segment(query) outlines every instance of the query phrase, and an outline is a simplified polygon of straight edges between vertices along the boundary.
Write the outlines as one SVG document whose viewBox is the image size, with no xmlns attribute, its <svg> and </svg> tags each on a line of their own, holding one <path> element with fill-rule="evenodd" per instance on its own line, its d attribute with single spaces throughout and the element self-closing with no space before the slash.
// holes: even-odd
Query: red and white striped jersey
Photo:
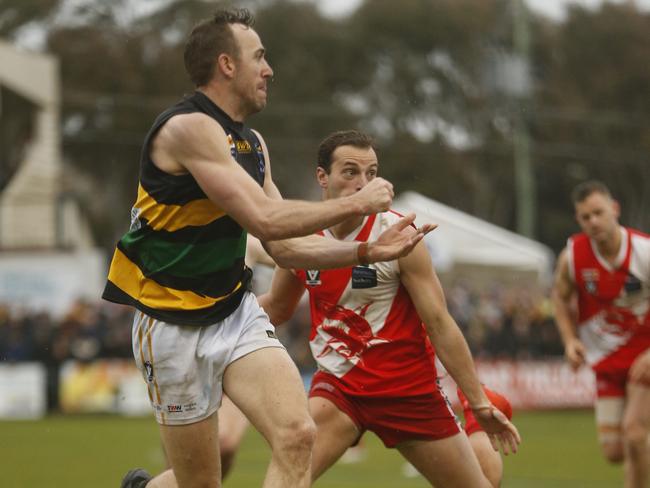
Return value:
<svg viewBox="0 0 650 488">
<path fill-rule="evenodd" d="M 354 395 L 392 397 L 426 394 L 436 391 L 436 373 L 433 350 L 414 305 L 401 282 L 398 260 L 387 262 L 330 270 L 300 270 L 295 272 L 309 292 L 312 324 L 310 339 L 310 347 L 320 369 L 339 378 L 346 393 Z M 391 211 L 365 217 L 362 224 L 344 240 L 366 241 L 375 239 L 391 225 L 398 221 L 400 215 Z M 325 238 L 335 238 L 328 230 L 320 233 Z"/>
<path fill-rule="evenodd" d="M 650 236 L 633 229 L 621 227 L 622 237 L 621 248 L 614 265 L 605 260 L 599 252 L 595 243 L 585 234 L 574 235 L 568 240 L 567 253 L 570 273 L 578 292 L 578 330 L 580 338 L 587 348 L 587 361 L 595 371 L 609 371 L 629 368 L 636 357 L 650 346 Z"/>
</svg>

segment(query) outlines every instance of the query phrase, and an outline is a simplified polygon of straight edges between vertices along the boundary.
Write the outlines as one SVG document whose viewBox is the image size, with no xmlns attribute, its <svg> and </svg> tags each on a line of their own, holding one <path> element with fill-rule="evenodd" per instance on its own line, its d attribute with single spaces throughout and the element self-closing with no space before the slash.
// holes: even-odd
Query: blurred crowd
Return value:
<svg viewBox="0 0 650 488">
<path fill-rule="evenodd" d="M 90 361 L 100 358 L 131 358 L 131 334 L 132 312 L 130 308 L 101 301 L 96 304 L 78 300 L 62 318 L 56 319 L 46 312 L 12 308 L 0 303 L 0 362 L 39 361 L 46 364 L 59 364 L 68 359 Z M 561 342 L 553 322 L 551 306 L 547 296 L 539 291 L 508 287 L 495 287 L 489 290 L 474 291 L 462 282 L 447 287 L 448 308 L 466 337 L 475 357 L 483 359 L 529 359 L 563 354 Z M 303 369 L 311 369 L 313 365 L 308 347 L 309 329 L 309 311 L 306 300 L 291 320 L 278 328 L 278 333 L 298 365 Z"/>
<path fill-rule="evenodd" d="M 132 358 L 131 331 L 133 312 L 131 308 L 102 301 L 95 302 L 77 301 L 63 317 L 55 317 L 46 312 L 13 307 L 0 303 L 0 364 L 33 361 L 42 362 L 47 373 L 47 408 L 55 411 L 59 406 L 59 387 L 61 367 L 65 361 L 72 360 L 87 363 L 104 358 Z M 549 297 L 539 290 L 497 286 L 477 291 L 466 283 L 446 284 L 448 308 L 466 337 L 476 359 L 535 359 L 564 354 L 561 342 L 553 321 Z M 276 329 L 279 337 L 302 372 L 309 373 L 316 368 L 308 345 L 310 330 L 309 304 L 305 298 L 291 320 Z"/>
<path fill-rule="evenodd" d="M 44 363 L 59 363 L 69 359 L 91 361 L 100 358 L 131 358 L 131 327 L 133 311 L 129 308 L 101 301 L 96 304 L 78 300 L 64 316 L 58 319 L 44 311 L 11 308 L 5 304 L 0 304 L 0 360 L 9 362 L 28 361 L 40 361 Z"/>
<path fill-rule="evenodd" d="M 479 359 L 533 359 L 563 355 L 564 349 L 554 322 L 552 304 L 548 293 L 536 287 L 528 288 L 509 286 L 496 286 L 478 291 L 463 283 L 456 283 L 446 288 L 447 304 L 450 312 L 463 332 L 475 357 Z"/>
</svg>

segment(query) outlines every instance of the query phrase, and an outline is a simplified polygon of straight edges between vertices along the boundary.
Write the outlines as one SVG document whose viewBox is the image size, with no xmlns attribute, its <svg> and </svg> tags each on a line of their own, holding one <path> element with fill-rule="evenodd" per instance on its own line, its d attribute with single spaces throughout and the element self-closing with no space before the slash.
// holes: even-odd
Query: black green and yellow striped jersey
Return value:
<svg viewBox="0 0 650 488">
<path fill-rule="evenodd" d="M 231 118 L 201 92 L 195 92 L 164 112 L 157 118 L 145 139 L 141 156 L 140 177 L 136 202 L 132 209 L 130 229 L 117 244 L 111 264 L 103 298 L 110 301 L 131 305 L 154 318 L 178 325 L 208 325 L 224 319 L 238 307 L 251 279 L 251 272 L 244 264 L 247 234 L 242 227 L 207 197 L 191 174 L 173 175 L 160 170 L 150 158 L 150 145 L 156 133 L 174 115 L 197 112 L 205 113 L 217 121 L 226 132 L 232 156 L 261 186 L 264 182 L 265 160 L 260 142 L 253 131 Z"/>
</svg>

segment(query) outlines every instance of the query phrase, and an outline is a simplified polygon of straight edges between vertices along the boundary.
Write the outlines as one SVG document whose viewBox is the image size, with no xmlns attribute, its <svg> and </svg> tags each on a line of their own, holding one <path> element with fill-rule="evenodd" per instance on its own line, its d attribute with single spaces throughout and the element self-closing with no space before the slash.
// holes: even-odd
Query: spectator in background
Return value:
<svg viewBox="0 0 650 488">
<path fill-rule="evenodd" d="M 503 286 L 489 293 L 477 291 L 465 283 L 450 284 L 447 297 L 449 311 L 463 332 L 475 356 L 484 359 L 502 358 L 541 359 L 564 354 L 564 349 L 555 324 L 549 300 L 538 291 L 532 292 L 518 288 Z M 61 318 L 55 318 L 46 311 L 23 309 L 17 310 L 0 306 L 0 360 L 25 361 L 36 361 L 47 363 L 52 360 L 52 350 L 56 348 L 58 360 L 75 359 L 69 350 L 71 342 L 88 333 L 85 327 L 69 327 L 67 323 L 70 310 Z M 130 307 L 106 302 L 85 304 L 90 308 L 93 324 L 89 329 L 97 331 L 96 336 L 100 342 L 98 358 L 132 358 L 130 318 L 133 312 Z M 299 326 L 299 320 L 292 319 L 288 325 L 278 332 L 297 364 L 309 372 L 313 366 L 309 351 L 304 342 L 304 328 Z M 518 312 L 520 335 L 527 331 L 528 337 L 518 339 L 515 354 L 501 336 L 502 324 L 506 311 L 503 296 L 508 294 L 517 297 L 518 308 L 526 313 Z M 9 344 L 7 338 L 11 327 L 15 331 L 18 354 L 12 353 L 8 356 L 6 352 Z M 261 282 L 263 273 L 256 270 L 254 282 Z M 493 327 L 498 332 L 492 337 L 490 331 Z"/>
</svg>

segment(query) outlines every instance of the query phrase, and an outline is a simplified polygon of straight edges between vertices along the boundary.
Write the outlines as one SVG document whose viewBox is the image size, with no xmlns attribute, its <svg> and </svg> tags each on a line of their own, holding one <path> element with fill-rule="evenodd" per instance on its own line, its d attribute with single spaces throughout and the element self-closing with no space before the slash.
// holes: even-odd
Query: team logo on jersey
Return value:
<svg viewBox="0 0 650 488">
<path fill-rule="evenodd" d="M 144 367 L 146 371 L 147 377 L 147 381 L 151 383 L 154 379 L 154 371 L 152 363 L 148 361 L 144 362 Z"/>
<path fill-rule="evenodd" d="M 366 317 L 368 310 L 373 302 L 368 302 L 352 309 L 348 309 L 339 305 L 320 305 L 325 313 L 326 319 L 318 326 L 320 338 L 327 339 L 320 352 L 314 358 L 324 358 L 333 353 L 355 364 L 362 360 L 362 354 L 367 350 L 379 344 L 383 344 L 389 341 L 376 335 Z"/>
<path fill-rule="evenodd" d="M 252 148 L 250 144 L 247 140 L 237 140 L 236 143 L 236 148 L 237 152 L 242 153 L 250 153 L 252 152 Z"/>
<path fill-rule="evenodd" d="M 585 288 L 588 293 L 593 294 L 597 292 L 599 276 L 599 272 L 598 269 L 589 268 L 581 270 L 581 276 L 585 283 Z"/>
<path fill-rule="evenodd" d="M 306 280 L 306 284 L 310 286 L 314 286 L 321 285 L 320 274 L 320 270 L 307 270 L 306 273 L 307 276 Z"/>
</svg>

